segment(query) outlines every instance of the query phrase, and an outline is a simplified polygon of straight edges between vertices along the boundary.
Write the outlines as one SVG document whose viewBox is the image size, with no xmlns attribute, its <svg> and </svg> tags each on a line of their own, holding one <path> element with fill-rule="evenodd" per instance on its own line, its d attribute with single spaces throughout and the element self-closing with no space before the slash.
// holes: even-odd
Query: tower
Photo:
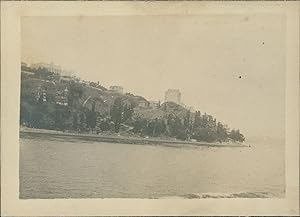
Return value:
<svg viewBox="0 0 300 217">
<path fill-rule="evenodd" d="M 168 89 L 165 93 L 165 102 L 173 102 L 179 104 L 180 104 L 181 100 L 181 94 L 179 90 L 180 89 Z"/>
</svg>

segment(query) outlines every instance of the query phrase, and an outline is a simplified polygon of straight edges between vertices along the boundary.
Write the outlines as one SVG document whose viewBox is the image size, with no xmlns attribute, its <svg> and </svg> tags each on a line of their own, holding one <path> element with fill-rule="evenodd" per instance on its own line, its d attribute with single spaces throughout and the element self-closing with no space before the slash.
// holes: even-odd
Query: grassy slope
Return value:
<svg viewBox="0 0 300 217">
<path fill-rule="evenodd" d="M 78 99 L 77 105 L 82 105 L 90 96 L 90 99 L 86 102 L 84 106 L 92 110 L 92 105 L 95 100 L 96 104 L 95 108 L 96 111 L 103 114 L 108 113 L 110 108 L 113 104 L 114 100 L 118 97 L 122 97 L 124 101 L 131 103 L 135 107 L 134 112 L 135 117 L 138 116 L 143 117 L 147 119 L 152 119 L 165 117 L 171 113 L 176 114 L 180 116 L 187 111 L 182 107 L 173 103 L 166 103 L 166 107 L 163 111 L 163 105 L 159 108 L 152 109 L 150 108 L 139 108 L 137 105 L 139 101 L 148 101 L 141 96 L 137 96 L 130 94 L 121 94 L 117 93 L 107 90 L 103 90 L 93 87 L 82 85 L 83 91 L 82 97 Z M 22 91 L 26 92 L 26 94 L 33 95 L 38 87 L 42 87 L 46 90 L 48 95 L 52 95 L 55 96 L 57 90 L 63 90 L 69 85 L 65 83 L 55 83 L 35 78 L 31 78 L 22 81 Z M 30 105 L 26 105 L 30 109 Z"/>
</svg>

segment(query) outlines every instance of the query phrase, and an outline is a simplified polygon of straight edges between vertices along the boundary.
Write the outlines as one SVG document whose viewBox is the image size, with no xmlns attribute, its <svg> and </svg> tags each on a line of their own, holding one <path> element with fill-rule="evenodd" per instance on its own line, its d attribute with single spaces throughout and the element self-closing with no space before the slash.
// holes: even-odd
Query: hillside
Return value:
<svg viewBox="0 0 300 217">
<path fill-rule="evenodd" d="M 143 97 L 128 93 L 123 94 L 117 91 L 109 90 L 97 83 L 83 81 L 77 78 L 66 77 L 51 73 L 43 69 L 39 69 L 30 73 L 22 71 L 21 86 L 20 124 L 32 128 L 59 130 L 75 132 L 84 132 L 97 133 L 112 132 L 116 133 L 125 132 L 134 136 L 169 137 L 184 140 L 193 140 L 209 142 L 219 141 L 220 142 L 232 140 L 243 142 L 245 137 L 237 130 L 231 130 L 225 125 L 216 121 L 216 119 L 206 113 L 202 114 L 197 110 L 194 114 L 180 105 L 172 102 L 156 103 L 152 104 Z"/>
<path fill-rule="evenodd" d="M 139 117 L 151 120 L 157 119 L 161 119 L 166 118 L 170 115 L 173 115 L 178 117 L 181 119 L 182 119 L 187 115 L 188 111 L 188 110 L 181 106 L 173 102 L 166 102 L 162 104 L 161 103 L 160 107 L 155 108 L 137 109 L 135 110 L 134 115 L 137 117 Z"/>
</svg>

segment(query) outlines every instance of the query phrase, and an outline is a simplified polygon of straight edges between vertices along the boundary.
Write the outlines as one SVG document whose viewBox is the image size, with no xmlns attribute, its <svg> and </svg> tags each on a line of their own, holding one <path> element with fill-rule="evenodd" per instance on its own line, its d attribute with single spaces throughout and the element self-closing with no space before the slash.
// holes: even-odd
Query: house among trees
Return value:
<svg viewBox="0 0 300 217">
<path fill-rule="evenodd" d="M 36 69 L 36 70 L 39 69 L 45 69 L 50 72 L 53 73 L 59 73 L 59 75 L 62 71 L 61 67 L 59 65 L 55 65 L 54 63 L 47 64 L 49 63 L 41 63 L 43 62 L 39 63 L 31 64 L 31 68 Z"/>
<path fill-rule="evenodd" d="M 40 87 L 42 86 L 38 86 L 37 90 L 36 91 L 36 101 L 43 102 L 47 102 L 47 94 L 45 90 Z"/>
<path fill-rule="evenodd" d="M 153 109 L 159 108 L 160 106 L 160 102 L 158 101 L 149 101 L 149 107 Z"/>
<path fill-rule="evenodd" d="M 27 63 L 23 62 L 21 62 L 21 68 L 28 67 Z"/>
<path fill-rule="evenodd" d="M 61 76 L 60 79 L 61 82 L 68 82 L 72 81 L 72 77 L 67 75 L 63 75 L 65 76 Z"/>
<path fill-rule="evenodd" d="M 179 89 L 168 89 L 165 93 L 165 102 L 173 102 L 177 104 L 180 104 L 181 102 L 181 91 L 180 93 Z"/>
<path fill-rule="evenodd" d="M 33 77 L 35 74 L 29 66 L 28 68 L 28 64 L 24 62 L 21 62 L 21 75 L 24 76 L 29 77 Z"/>
<path fill-rule="evenodd" d="M 21 73 L 26 75 L 29 76 L 33 76 L 36 74 L 34 72 L 26 71 L 22 70 Z"/>
<path fill-rule="evenodd" d="M 115 93 L 123 94 L 123 87 L 121 86 L 110 86 L 109 90 Z"/>
<path fill-rule="evenodd" d="M 56 92 L 55 103 L 59 105 L 68 106 L 68 89 L 66 88 L 62 91 L 58 91 Z"/>
<path fill-rule="evenodd" d="M 174 139 L 198 141 L 213 142 L 223 142 L 234 141 L 243 142 L 245 139 L 238 129 L 229 130 L 228 126 L 219 122 L 212 116 L 206 113 L 202 114 L 192 108 L 181 103 L 181 92 L 177 89 L 170 89 L 165 92 L 165 101 L 161 106 L 160 101 L 149 101 L 142 96 L 138 96 L 130 93 L 123 94 L 123 87 L 119 86 L 111 86 L 109 91 L 98 82 L 83 81 L 73 76 L 59 73 L 60 67 L 53 64 L 37 64 L 35 70 L 22 61 L 21 66 L 21 77 L 22 81 L 21 86 L 20 122 L 30 127 L 44 129 L 73 130 L 79 132 L 84 132 L 99 133 L 103 131 L 118 133 L 122 131 L 144 137 L 165 137 Z"/>
<path fill-rule="evenodd" d="M 149 106 L 149 102 L 147 101 L 139 101 L 138 103 L 138 107 L 141 108 L 148 108 Z"/>
<path fill-rule="evenodd" d="M 60 81 L 60 75 L 56 73 L 54 73 L 50 75 L 49 74 L 48 79 L 51 81 L 55 81 L 56 82 Z"/>
</svg>

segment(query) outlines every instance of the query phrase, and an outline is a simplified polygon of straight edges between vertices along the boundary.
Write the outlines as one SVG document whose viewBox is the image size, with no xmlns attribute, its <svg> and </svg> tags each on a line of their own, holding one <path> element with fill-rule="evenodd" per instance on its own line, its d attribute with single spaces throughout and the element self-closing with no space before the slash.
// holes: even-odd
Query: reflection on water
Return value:
<svg viewBox="0 0 300 217">
<path fill-rule="evenodd" d="M 81 140 L 67 137 L 44 136 L 40 138 L 24 137 L 20 139 L 20 198 L 160 198 L 176 197 L 195 198 L 246 197 L 284 197 L 284 142 L 269 143 L 265 142 L 254 144 L 250 147 L 199 147 L 187 146 L 173 147 L 154 145 L 139 145 L 104 143 L 95 141 Z"/>
</svg>

